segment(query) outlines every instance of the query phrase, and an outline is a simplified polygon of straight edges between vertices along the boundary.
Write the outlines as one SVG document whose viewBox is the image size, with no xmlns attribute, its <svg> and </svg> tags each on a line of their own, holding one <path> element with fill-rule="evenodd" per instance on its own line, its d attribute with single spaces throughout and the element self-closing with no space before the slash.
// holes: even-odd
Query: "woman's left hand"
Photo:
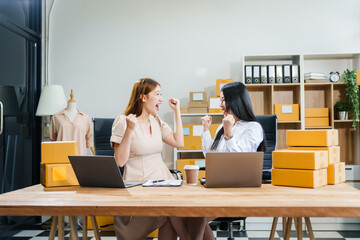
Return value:
<svg viewBox="0 0 360 240">
<path fill-rule="evenodd" d="M 230 114 L 225 117 L 224 117 L 222 121 L 224 129 L 224 133 L 227 137 L 231 137 L 232 135 L 232 127 L 234 126 L 235 122 L 235 121 L 234 117 Z"/>
<path fill-rule="evenodd" d="M 181 111 L 180 110 L 180 102 L 179 100 L 174 98 L 170 98 L 169 101 L 169 105 L 174 112 L 177 110 Z"/>
</svg>

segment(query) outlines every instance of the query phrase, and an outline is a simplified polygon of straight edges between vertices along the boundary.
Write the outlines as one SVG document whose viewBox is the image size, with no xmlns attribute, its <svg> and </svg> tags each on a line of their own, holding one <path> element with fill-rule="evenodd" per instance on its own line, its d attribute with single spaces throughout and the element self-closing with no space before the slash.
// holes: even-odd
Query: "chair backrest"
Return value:
<svg viewBox="0 0 360 240">
<path fill-rule="evenodd" d="M 111 118 L 95 118 L 93 119 L 94 127 L 94 140 L 95 154 L 98 155 L 105 155 L 114 156 L 114 150 L 111 148 L 110 141 L 111 136 L 112 132 L 112 125 L 115 119 Z"/>
<path fill-rule="evenodd" d="M 277 141 L 277 115 L 260 115 L 256 116 L 263 129 L 265 133 L 267 148 L 267 150 L 264 154 L 263 175 L 263 180 L 270 180 L 271 178 L 271 174 L 270 170 L 272 169 L 272 152 L 276 149 Z"/>
</svg>

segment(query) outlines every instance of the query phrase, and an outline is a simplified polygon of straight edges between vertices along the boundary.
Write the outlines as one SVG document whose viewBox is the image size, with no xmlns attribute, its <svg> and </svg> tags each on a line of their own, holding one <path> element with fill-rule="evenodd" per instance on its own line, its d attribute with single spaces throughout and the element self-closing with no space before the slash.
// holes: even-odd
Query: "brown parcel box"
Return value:
<svg viewBox="0 0 360 240">
<path fill-rule="evenodd" d="M 70 155 L 78 155 L 78 146 L 77 142 L 73 141 L 52 141 L 50 142 L 42 142 L 41 145 L 41 163 L 45 164 L 52 163 L 70 163 L 68 157 Z"/>
<path fill-rule="evenodd" d="M 70 163 L 68 164 L 41 164 L 40 169 L 40 182 L 41 182 L 43 186 L 47 187 L 64 186 L 68 186 L 79 185 L 76 176 Z"/>
<path fill-rule="evenodd" d="M 340 162 L 340 146 L 331 146 L 327 147 L 288 147 L 289 150 L 316 150 L 314 151 L 324 150 L 328 151 L 328 164 L 333 164 L 339 162 Z"/>
<path fill-rule="evenodd" d="M 184 137 L 184 147 L 182 148 L 178 148 L 178 150 L 201 150 L 202 148 L 201 136 L 202 130 L 198 135 L 197 133 L 195 137 L 193 132 L 194 128 L 194 127 L 199 129 L 196 130 L 202 129 L 202 125 L 196 125 L 191 124 L 187 125 L 183 125 Z M 213 139 L 215 135 L 215 133 L 220 124 L 212 124 L 209 129 L 211 135 Z"/>
<path fill-rule="evenodd" d="M 278 115 L 278 121 L 299 121 L 299 104 L 274 104 L 274 113 Z"/>
<path fill-rule="evenodd" d="M 329 108 L 305 108 L 305 118 L 329 118 Z"/>
<path fill-rule="evenodd" d="M 305 150 L 301 151 L 291 150 L 277 150 L 272 152 L 273 160 L 273 168 L 284 169 L 300 169 L 315 170 L 329 167 L 328 166 L 328 151 L 317 151 Z"/>
<path fill-rule="evenodd" d="M 329 126 L 329 118 L 327 117 L 316 118 L 314 117 L 305 117 L 305 127 L 325 127 Z"/>
<path fill-rule="evenodd" d="M 343 162 L 338 162 L 340 163 L 330 164 L 327 170 L 328 176 L 328 184 L 336 184 L 340 183 L 345 182 L 345 163 Z"/>
<path fill-rule="evenodd" d="M 338 131 L 334 129 L 330 129 L 332 130 L 287 130 L 286 133 L 286 145 L 289 146 L 333 146 L 338 145 Z"/>
<path fill-rule="evenodd" d="M 221 89 L 223 86 L 224 85 L 228 83 L 232 83 L 233 81 L 233 79 L 217 79 L 216 82 L 216 96 L 219 97 L 220 97 Z"/>
<path fill-rule="evenodd" d="M 313 170 L 304 170 L 284 169 L 272 169 L 272 184 L 275 185 L 287 186 L 300 187 L 315 188 L 327 185 L 327 169 Z"/>
</svg>

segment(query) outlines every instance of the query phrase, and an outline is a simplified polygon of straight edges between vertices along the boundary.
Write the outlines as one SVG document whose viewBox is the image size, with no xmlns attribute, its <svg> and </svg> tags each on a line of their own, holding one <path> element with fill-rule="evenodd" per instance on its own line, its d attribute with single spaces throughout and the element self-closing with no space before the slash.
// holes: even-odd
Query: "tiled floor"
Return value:
<svg viewBox="0 0 360 240">
<path fill-rule="evenodd" d="M 8 230 L 4 230 L 0 231 L 0 240 L 5 240 L 10 239 L 21 240 L 36 239 L 40 240 L 44 239 L 48 239 L 49 234 L 50 230 L 42 230 L 39 225 L 22 225 L 15 228 Z M 345 240 L 345 239 L 354 240 L 360 240 L 360 231 L 315 231 L 314 234 L 316 239 Z M 244 232 L 236 231 L 234 232 L 234 236 L 236 240 L 248 240 L 246 239 L 255 240 L 264 240 L 269 238 L 270 231 L 262 231 L 248 231 Z M 112 239 L 116 240 L 115 233 L 112 231 L 101 231 L 101 239 L 108 240 Z M 213 232 L 217 240 L 226 240 L 229 232 L 225 231 L 218 230 Z M 275 239 L 278 240 L 282 239 L 282 232 L 278 230 L 275 234 Z M 88 240 L 95 240 L 93 232 L 89 230 L 88 235 Z M 69 230 L 65 230 L 65 240 L 69 239 Z M 291 235 L 290 239 L 296 239 L 296 233 L 294 230 Z M 310 239 L 305 231 L 303 234 L 304 240 Z M 81 229 L 79 232 L 79 239 L 81 239 Z"/>
</svg>

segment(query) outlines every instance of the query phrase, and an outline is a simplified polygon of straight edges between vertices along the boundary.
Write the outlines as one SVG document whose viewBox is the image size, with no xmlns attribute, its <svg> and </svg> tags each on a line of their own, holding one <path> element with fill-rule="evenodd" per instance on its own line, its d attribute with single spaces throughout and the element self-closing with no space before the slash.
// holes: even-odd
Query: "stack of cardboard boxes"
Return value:
<svg viewBox="0 0 360 240">
<path fill-rule="evenodd" d="M 64 186 L 68 186 L 79 185 L 76 176 L 70 163 L 68 157 L 70 155 L 78 155 L 78 147 L 77 142 L 73 141 L 55 141 L 51 142 L 41 142 L 41 156 L 40 177 L 40 181 L 43 186 L 47 187 Z"/>
<path fill-rule="evenodd" d="M 272 184 L 276 185 L 302 187 L 317 188 L 329 184 L 337 184 L 345 181 L 345 164 L 340 161 L 340 147 L 338 146 L 338 134 L 337 130 L 287 130 L 286 141 L 288 149 L 284 150 L 277 150 L 273 152 Z"/>
<path fill-rule="evenodd" d="M 187 125 L 183 125 L 184 141 L 184 147 L 182 148 L 178 148 L 178 150 L 201 150 L 202 148 L 201 134 L 203 131 L 203 126 L 199 124 L 189 124 Z M 187 165 L 199 165 L 199 167 L 205 167 L 205 159 L 201 158 L 197 159 L 178 159 L 176 169 L 180 171 L 181 171 L 182 174 L 185 181 L 185 177 L 184 166 Z M 215 137 L 215 133 L 220 124 L 212 124 L 209 129 L 210 133 L 213 139 Z M 199 179 L 205 177 L 205 171 L 201 170 L 199 172 Z"/>
<path fill-rule="evenodd" d="M 325 127 L 329 126 L 329 108 L 305 108 L 305 127 Z"/>
<path fill-rule="evenodd" d="M 233 79 L 217 79 L 216 82 L 216 96 L 210 97 L 209 98 L 209 113 L 222 113 L 222 110 L 220 106 L 221 101 L 220 98 L 221 89 L 225 84 L 232 83 L 233 81 Z"/>
<path fill-rule="evenodd" d="M 208 105 L 206 94 L 206 92 L 190 92 L 190 96 L 189 107 L 187 112 L 190 113 L 207 113 L 208 111 L 207 107 Z"/>
</svg>

